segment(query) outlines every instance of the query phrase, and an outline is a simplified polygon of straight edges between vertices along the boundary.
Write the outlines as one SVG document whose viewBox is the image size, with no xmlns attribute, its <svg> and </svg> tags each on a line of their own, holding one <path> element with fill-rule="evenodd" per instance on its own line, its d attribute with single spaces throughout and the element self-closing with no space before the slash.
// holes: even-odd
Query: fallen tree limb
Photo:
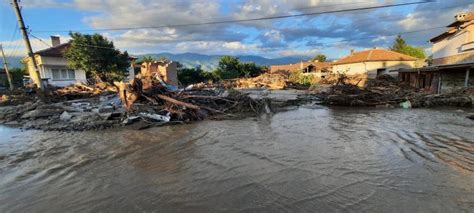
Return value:
<svg viewBox="0 0 474 213">
<path fill-rule="evenodd" d="M 156 94 L 155 96 L 161 99 L 174 104 L 186 107 L 191 109 L 198 110 L 200 109 L 200 107 L 189 103 L 183 102 L 167 96 L 159 94 Z"/>
</svg>

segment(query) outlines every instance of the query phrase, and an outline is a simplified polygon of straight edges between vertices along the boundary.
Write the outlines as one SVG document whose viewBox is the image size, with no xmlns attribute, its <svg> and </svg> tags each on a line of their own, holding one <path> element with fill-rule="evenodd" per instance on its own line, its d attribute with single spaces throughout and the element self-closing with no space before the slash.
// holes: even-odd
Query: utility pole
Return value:
<svg viewBox="0 0 474 213">
<path fill-rule="evenodd" d="M 10 88 L 11 91 L 15 90 L 14 89 L 14 88 L 11 77 L 9 70 L 8 65 L 3 49 L 2 45 L 0 43 L 0 51 L 1 51 L 4 63 L 4 67 L 7 75 L 8 81 Z"/>
<path fill-rule="evenodd" d="M 42 83 L 41 76 L 39 72 L 35 57 L 30 43 L 29 38 L 22 16 L 18 3 L 18 0 L 12 0 L 12 4 L 14 8 L 18 21 L 20 29 L 22 33 L 25 44 L 27 49 L 28 55 L 28 56 L 31 60 L 31 62 L 33 65 L 34 70 L 32 70 L 28 69 L 30 75 L 37 87 L 41 89 L 41 91 L 44 91 L 44 87 Z"/>
</svg>

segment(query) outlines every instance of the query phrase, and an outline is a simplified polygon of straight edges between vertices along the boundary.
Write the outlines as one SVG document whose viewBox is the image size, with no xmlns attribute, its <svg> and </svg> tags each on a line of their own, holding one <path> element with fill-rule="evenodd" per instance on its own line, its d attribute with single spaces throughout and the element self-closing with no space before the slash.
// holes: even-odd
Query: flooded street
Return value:
<svg viewBox="0 0 474 213">
<path fill-rule="evenodd" d="M 161 127 L 139 131 L 122 129 L 115 129 L 98 132 L 58 132 L 24 131 L 7 127 L 0 127 L 0 212 L 260 212 L 324 212 L 345 211 L 368 212 L 468 212 L 474 210 L 474 121 L 465 118 L 466 113 L 458 112 L 454 109 L 381 109 L 329 108 L 313 109 L 301 107 L 298 109 L 273 115 L 234 121 L 205 121 L 192 124 Z"/>
</svg>

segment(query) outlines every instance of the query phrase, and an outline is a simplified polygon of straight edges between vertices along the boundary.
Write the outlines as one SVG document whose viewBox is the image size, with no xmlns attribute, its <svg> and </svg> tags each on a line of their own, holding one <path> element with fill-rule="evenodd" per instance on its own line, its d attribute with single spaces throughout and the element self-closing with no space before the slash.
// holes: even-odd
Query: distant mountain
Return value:
<svg viewBox="0 0 474 213">
<path fill-rule="evenodd" d="M 171 54 L 173 53 L 159 53 L 155 54 L 150 54 L 138 55 L 139 58 L 142 58 L 146 56 L 150 56 L 156 58 L 165 57 L 171 60 L 179 62 L 185 67 L 193 68 L 199 66 L 204 70 L 210 71 L 216 69 L 218 65 L 219 60 L 222 55 L 209 55 L 193 53 Z M 298 62 L 302 60 L 308 60 L 308 57 L 290 56 L 289 57 L 273 58 L 272 59 L 258 56 L 250 55 L 241 55 L 237 57 L 244 62 L 254 62 L 259 65 L 263 66 L 267 66 L 277 64 L 283 64 L 294 63 Z"/>
</svg>

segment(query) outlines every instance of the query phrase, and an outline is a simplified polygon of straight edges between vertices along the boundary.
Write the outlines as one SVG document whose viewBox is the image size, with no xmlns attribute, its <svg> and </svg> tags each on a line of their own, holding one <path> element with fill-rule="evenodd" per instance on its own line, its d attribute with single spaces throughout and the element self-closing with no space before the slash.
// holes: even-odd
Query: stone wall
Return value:
<svg viewBox="0 0 474 213">
<path fill-rule="evenodd" d="M 442 72 L 441 77 L 441 93 L 444 93 L 463 88 L 465 85 L 465 79 L 466 71 L 464 70 L 455 70 L 457 71 L 452 71 Z M 471 71 L 470 75 L 469 81 L 469 85 L 473 86 L 474 81 L 474 77 Z"/>
</svg>

